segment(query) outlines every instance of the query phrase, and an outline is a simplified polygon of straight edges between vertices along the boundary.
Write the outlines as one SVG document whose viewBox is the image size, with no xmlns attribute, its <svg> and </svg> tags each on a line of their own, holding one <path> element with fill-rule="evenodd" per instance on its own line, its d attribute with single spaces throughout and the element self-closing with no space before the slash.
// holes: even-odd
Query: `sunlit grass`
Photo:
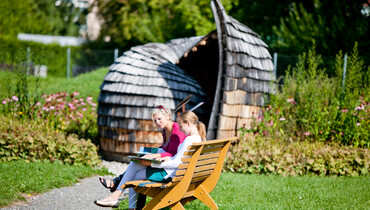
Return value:
<svg viewBox="0 0 370 210">
<path fill-rule="evenodd" d="M 370 176 L 354 177 L 328 177 L 308 176 L 290 177 L 257 175 L 248 175 L 229 173 L 223 173 L 215 189 L 211 194 L 212 197 L 220 209 L 309 209 L 370 209 Z M 183 206 L 187 209 L 209 209 L 205 205 L 198 200 Z M 121 202 L 120 209 L 128 209 L 127 201 Z"/>
<path fill-rule="evenodd" d="M 70 185 L 73 183 L 77 183 L 82 178 L 91 176 L 95 174 L 99 174 L 103 175 L 108 174 L 107 169 L 96 169 L 86 166 L 67 165 L 58 163 L 51 163 L 35 162 L 27 163 L 23 161 L 16 161 L 12 162 L 0 162 L 0 207 L 5 206 L 20 200 L 25 200 L 21 194 L 22 193 L 26 194 L 41 193 L 45 192 L 51 189 Z"/>
<path fill-rule="evenodd" d="M 67 78 L 56 77 L 38 78 L 31 76 L 29 78 L 29 89 L 31 90 L 31 94 L 35 90 L 36 84 L 38 87 L 38 92 L 44 94 L 49 94 L 53 93 L 62 92 L 72 93 L 76 91 L 80 93 L 79 97 L 85 98 L 92 95 L 94 101 L 96 102 L 100 92 L 99 88 L 103 81 L 104 77 L 108 72 L 108 68 L 102 68 L 97 70 L 87 73 L 79 75 L 79 76 L 67 79 Z M 0 71 L 0 81 L 3 85 L 1 86 L 2 90 L 7 88 L 5 86 L 13 88 L 13 92 L 15 91 L 16 83 L 16 74 L 10 74 L 4 71 Z M 0 99 L 6 98 L 6 91 L 0 91 Z"/>
</svg>

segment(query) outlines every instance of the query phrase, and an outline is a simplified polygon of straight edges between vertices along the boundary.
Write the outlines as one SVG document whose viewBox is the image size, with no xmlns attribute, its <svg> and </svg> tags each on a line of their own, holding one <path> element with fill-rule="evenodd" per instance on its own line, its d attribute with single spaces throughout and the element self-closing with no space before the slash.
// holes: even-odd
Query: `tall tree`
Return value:
<svg viewBox="0 0 370 210">
<path fill-rule="evenodd" d="M 258 33 L 267 44 L 271 43 L 278 38 L 271 28 L 275 25 L 279 25 L 280 19 L 288 16 L 291 3 L 295 0 L 266 0 L 262 1 L 250 0 L 239 0 L 232 2 L 232 8 L 230 11 L 230 15 L 249 27 L 254 31 Z"/>
<path fill-rule="evenodd" d="M 36 33 L 45 34 L 50 32 L 51 28 L 45 15 L 42 11 L 39 11 L 37 6 L 33 0 L 0 0 L 0 36 L 16 37 L 18 33 L 22 32 L 27 33 Z"/>
<path fill-rule="evenodd" d="M 187 37 L 197 35 L 204 35 L 215 29 L 215 26 L 209 0 L 170 0 L 166 1 L 160 0 L 119 0 L 115 1 L 97 0 L 94 2 L 98 5 L 100 15 L 104 20 L 102 27 L 100 39 L 109 37 L 112 42 L 121 47 L 150 42 L 164 42 L 174 38 Z M 223 3 L 227 11 L 231 8 L 231 0 L 224 0 Z"/>
<path fill-rule="evenodd" d="M 370 50 L 369 34 L 370 36 L 369 15 L 362 12 L 369 6 L 367 0 L 345 1 L 347 0 L 327 1 L 313 0 L 309 6 L 300 4 L 293 3 L 292 8 L 287 18 L 281 18 L 280 26 L 272 28 L 279 39 L 272 45 L 277 48 L 281 52 L 295 54 L 307 51 L 312 45 L 312 41 L 315 40 L 318 53 L 325 55 L 334 55 L 340 50 L 347 52 L 351 51 L 356 41 L 358 42 L 360 54 L 369 57 Z"/>
</svg>

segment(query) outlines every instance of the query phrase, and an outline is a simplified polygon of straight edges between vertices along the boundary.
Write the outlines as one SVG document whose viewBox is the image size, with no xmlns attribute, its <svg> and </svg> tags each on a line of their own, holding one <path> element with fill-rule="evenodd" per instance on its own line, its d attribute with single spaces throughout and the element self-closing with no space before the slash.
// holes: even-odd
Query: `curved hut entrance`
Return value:
<svg viewBox="0 0 370 210">
<path fill-rule="evenodd" d="M 216 30 L 207 36 L 189 51 L 180 59 L 176 65 L 182 69 L 188 74 L 195 79 L 204 90 L 207 96 L 210 103 L 210 107 L 212 107 L 213 102 L 217 83 L 217 77 L 219 61 L 219 51 L 218 46 L 217 35 Z M 199 119 L 203 122 L 208 126 L 209 116 L 210 118 L 211 111 L 209 111 L 208 115 L 203 118 L 205 119 Z"/>
</svg>

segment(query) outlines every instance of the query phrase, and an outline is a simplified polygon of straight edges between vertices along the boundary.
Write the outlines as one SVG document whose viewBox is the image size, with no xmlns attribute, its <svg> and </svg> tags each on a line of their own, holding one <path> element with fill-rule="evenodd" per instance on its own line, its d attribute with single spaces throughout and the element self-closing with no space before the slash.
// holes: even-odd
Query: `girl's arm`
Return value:
<svg viewBox="0 0 370 210">
<path fill-rule="evenodd" d="M 187 150 L 188 146 L 190 146 L 192 143 L 192 141 L 186 141 L 186 138 L 183 143 L 179 146 L 177 154 L 169 159 L 170 160 L 160 163 L 151 163 L 151 166 L 155 168 L 177 168 L 182 162 L 181 160 L 185 151 Z"/>
</svg>

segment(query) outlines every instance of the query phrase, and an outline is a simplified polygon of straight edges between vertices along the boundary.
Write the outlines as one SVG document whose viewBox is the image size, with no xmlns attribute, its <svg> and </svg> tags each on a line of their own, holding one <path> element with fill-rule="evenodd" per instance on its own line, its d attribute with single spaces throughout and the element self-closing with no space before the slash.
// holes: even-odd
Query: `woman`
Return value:
<svg viewBox="0 0 370 210">
<path fill-rule="evenodd" d="M 165 105 L 161 104 L 156 106 L 152 109 L 151 114 L 152 120 L 156 123 L 157 127 L 163 129 L 162 131 L 163 141 L 161 147 L 164 152 L 155 154 L 149 154 L 142 157 L 151 159 L 170 156 L 171 157 L 175 155 L 177 151 L 178 146 L 182 143 L 185 138 L 184 133 L 180 131 L 178 123 L 172 121 L 171 118 L 172 117 L 171 110 Z M 103 186 L 109 189 L 113 192 L 116 190 L 124 174 L 121 175 L 112 180 L 107 180 L 101 177 L 99 179 Z M 123 190 L 120 187 L 119 190 Z"/>
<path fill-rule="evenodd" d="M 177 149 L 177 153 L 172 157 L 169 156 L 156 158 L 164 162 L 160 163 L 154 163 L 147 161 L 143 160 L 139 163 L 135 163 L 131 162 L 126 172 L 122 178 L 119 188 L 124 188 L 127 181 L 140 180 L 147 179 L 152 181 L 163 182 L 170 182 L 175 175 L 177 167 L 182 163 L 181 159 L 188 146 L 194 143 L 204 141 L 206 136 L 205 125 L 201 122 L 198 121 L 198 117 L 191 111 L 185 111 L 178 117 L 177 121 L 179 125 L 181 131 L 185 133 L 187 136 Z M 98 205 L 105 206 L 109 206 L 118 205 L 118 199 L 123 192 L 119 190 L 116 190 L 112 195 L 104 199 L 94 202 Z M 137 192 L 130 188 L 129 191 L 129 209 L 136 209 L 136 205 L 138 196 Z"/>
</svg>

